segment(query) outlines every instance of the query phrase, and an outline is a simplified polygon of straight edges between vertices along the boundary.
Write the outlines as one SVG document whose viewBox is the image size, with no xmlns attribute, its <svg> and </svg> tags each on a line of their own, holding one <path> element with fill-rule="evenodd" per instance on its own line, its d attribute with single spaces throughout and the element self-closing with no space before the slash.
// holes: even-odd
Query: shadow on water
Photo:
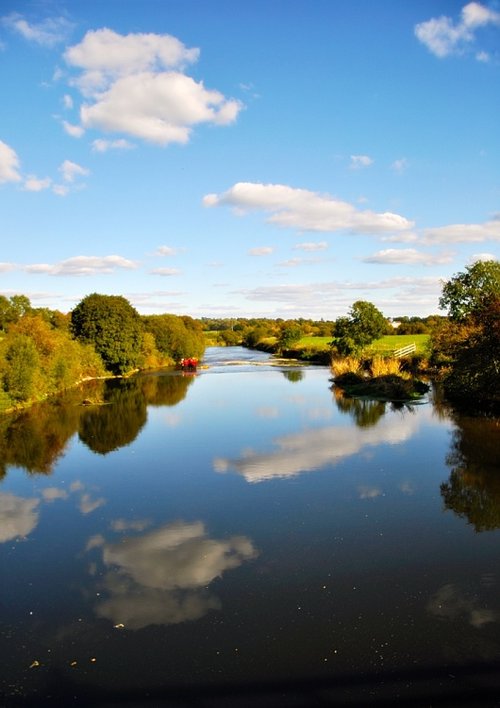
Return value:
<svg viewBox="0 0 500 708">
<path fill-rule="evenodd" d="M 78 681 L 62 671 L 54 670 L 47 673 L 44 689 L 35 697 L 5 697 L 4 708 L 28 707 L 37 708 L 43 704 L 62 706 L 76 705 L 97 708 L 110 708 L 116 706 L 162 706 L 177 708 L 220 708 L 224 707 L 253 708 L 257 707 L 282 708 L 306 708 L 310 706 L 329 706 L 340 708 L 365 706 L 450 707 L 498 706 L 500 664 L 496 662 L 465 665 L 426 667 L 406 671 L 376 672 L 359 675 L 341 675 L 334 678 L 314 677 L 298 680 L 207 684 L 203 685 L 169 685 L 137 690 L 133 689 L 105 689 Z"/>
</svg>

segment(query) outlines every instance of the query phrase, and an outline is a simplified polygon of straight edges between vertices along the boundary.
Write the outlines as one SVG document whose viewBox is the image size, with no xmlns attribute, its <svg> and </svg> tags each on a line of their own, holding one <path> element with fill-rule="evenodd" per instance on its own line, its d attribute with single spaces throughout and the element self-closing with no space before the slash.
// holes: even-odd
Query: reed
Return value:
<svg viewBox="0 0 500 708">
<path fill-rule="evenodd" d="M 349 373 L 358 374 L 362 374 L 362 362 L 359 357 L 352 356 L 348 356 L 332 360 L 332 371 L 335 377 L 341 376 Z"/>
<path fill-rule="evenodd" d="M 401 371 L 400 361 L 390 357 L 384 357 L 375 355 L 372 359 L 370 365 L 371 376 L 375 378 L 377 377 L 391 375 L 401 376 L 405 377 L 405 373 Z"/>
</svg>

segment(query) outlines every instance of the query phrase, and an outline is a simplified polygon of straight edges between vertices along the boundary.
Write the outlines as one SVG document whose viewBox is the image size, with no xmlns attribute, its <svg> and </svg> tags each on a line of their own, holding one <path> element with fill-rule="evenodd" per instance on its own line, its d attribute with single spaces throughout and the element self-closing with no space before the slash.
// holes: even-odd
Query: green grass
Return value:
<svg viewBox="0 0 500 708">
<path fill-rule="evenodd" d="M 369 354 L 369 353 L 386 354 L 390 354 L 395 350 L 406 346 L 413 343 L 416 343 L 416 354 L 424 353 L 429 339 L 429 334 L 410 334 L 408 335 L 387 335 L 378 340 L 374 341 L 370 346 L 365 349 L 364 353 Z"/>
<path fill-rule="evenodd" d="M 367 355 L 373 354 L 386 355 L 392 354 L 395 350 L 406 346 L 415 342 L 417 354 L 424 353 L 429 339 L 429 334 L 414 334 L 412 335 L 387 335 L 373 342 L 370 346 L 365 349 L 363 353 Z M 329 349 L 328 345 L 332 340 L 333 336 L 323 337 L 306 336 L 301 338 L 297 345 L 298 348 L 305 348 L 321 350 Z"/>
</svg>

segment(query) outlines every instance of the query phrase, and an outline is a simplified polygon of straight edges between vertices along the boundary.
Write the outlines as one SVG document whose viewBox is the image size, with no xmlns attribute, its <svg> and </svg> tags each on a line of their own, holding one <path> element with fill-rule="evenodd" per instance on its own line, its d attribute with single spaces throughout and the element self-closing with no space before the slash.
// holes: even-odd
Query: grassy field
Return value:
<svg viewBox="0 0 500 708">
<path fill-rule="evenodd" d="M 375 341 L 365 350 L 365 354 L 372 354 L 389 355 L 395 350 L 406 346 L 415 342 L 417 353 L 425 353 L 429 335 L 425 334 L 417 334 L 415 335 L 387 335 Z M 302 338 L 297 345 L 298 348 L 306 348 L 322 350 L 330 348 L 327 346 L 333 337 L 318 337 L 308 336 Z"/>
</svg>

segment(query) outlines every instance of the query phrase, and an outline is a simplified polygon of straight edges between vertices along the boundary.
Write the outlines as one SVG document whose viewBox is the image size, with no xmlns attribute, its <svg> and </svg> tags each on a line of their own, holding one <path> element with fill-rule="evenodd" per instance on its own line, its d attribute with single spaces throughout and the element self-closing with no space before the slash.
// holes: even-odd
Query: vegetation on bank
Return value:
<svg viewBox="0 0 500 708">
<path fill-rule="evenodd" d="M 351 395 L 373 395 L 394 400 L 418 395 L 424 389 L 417 378 L 424 369 L 441 379 L 447 398 L 455 404 L 482 412 L 498 413 L 500 408 L 500 264 L 497 260 L 473 263 L 444 284 L 440 307 L 448 310 L 447 316 L 400 318 L 391 322 L 370 302 L 355 301 L 346 316 L 330 321 L 234 318 L 230 319 L 204 318 L 200 320 L 168 314 L 141 316 L 126 299 L 120 296 L 92 294 L 83 299 L 70 314 L 33 307 L 26 296 L 0 297 L 0 411 L 45 398 L 88 378 L 127 375 L 136 371 L 171 366 L 185 357 L 201 358 L 207 344 L 241 345 L 307 361 L 332 365 L 335 383 Z M 416 344 L 416 351 L 402 360 L 395 360 L 393 352 L 409 343 Z M 337 371 L 347 363 L 357 362 L 349 371 Z"/>
<path fill-rule="evenodd" d="M 83 299 L 69 315 L 47 309 L 33 308 L 26 296 L 0 297 L 0 412 L 41 400 L 69 388 L 87 379 L 127 375 L 136 371 L 174 365 L 185 355 L 202 356 L 205 346 L 201 324 L 191 318 L 168 315 L 142 317 L 124 297 L 93 294 Z"/>
</svg>

